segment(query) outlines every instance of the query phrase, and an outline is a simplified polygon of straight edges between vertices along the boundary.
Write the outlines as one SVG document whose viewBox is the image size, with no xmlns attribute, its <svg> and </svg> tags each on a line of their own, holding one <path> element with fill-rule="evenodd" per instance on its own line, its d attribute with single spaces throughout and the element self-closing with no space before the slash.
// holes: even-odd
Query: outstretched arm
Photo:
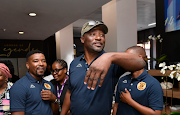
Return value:
<svg viewBox="0 0 180 115">
<path fill-rule="evenodd" d="M 128 104 L 134 108 L 142 114 L 145 115 L 161 115 L 162 113 L 162 111 L 158 110 L 154 110 L 148 107 L 142 105 L 138 103 L 132 99 L 131 95 L 127 89 L 125 89 L 125 92 L 121 92 L 120 97 L 120 101 L 121 101 Z"/>
<path fill-rule="evenodd" d="M 68 114 L 70 107 L 70 100 L 71 90 L 68 89 L 65 96 L 62 108 L 60 115 L 64 115 Z"/>
<path fill-rule="evenodd" d="M 91 65 L 89 69 L 86 74 L 84 82 L 84 84 L 87 84 L 88 82 L 88 89 L 90 89 L 94 90 L 97 84 L 99 78 L 100 76 L 100 80 L 99 87 L 101 87 L 103 83 L 105 77 L 112 63 L 115 64 L 116 64 L 122 67 L 127 71 L 136 71 L 142 69 L 145 65 L 145 61 L 143 59 L 136 55 L 131 53 L 119 52 L 113 52 L 109 53 L 105 53 L 95 60 Z"/>
</svg>

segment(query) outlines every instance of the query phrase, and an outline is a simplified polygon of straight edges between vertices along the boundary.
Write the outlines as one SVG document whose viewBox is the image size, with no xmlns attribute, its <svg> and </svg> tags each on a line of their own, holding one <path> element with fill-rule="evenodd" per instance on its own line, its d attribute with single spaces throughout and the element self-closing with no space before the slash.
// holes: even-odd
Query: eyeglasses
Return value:
<svg viewBox="0 0 180 115">
<path fill-rule="evenodd" d="M 60 69 L 56 69 L 51 71 L 53 75 L 54 74 L 56 74 L 59 73 L 63 68 L 64 70 L 64 67 Z"/>
<path fill-rule="evenodd" d="M 105 24 L 101 21 L 99 21 L 93 20 L 95 21 L 90 21 L 87 23 L 91 26 L 93 26 L 97 24 Z"/>
<path fill-rule="evenodd" d="M 93 21 L 89 21 L 85 26 L 84 29 L 88 26 L 93 26 L 97 24 L 105 24 L 101 21 L 91 20 Z"/>
</svg>

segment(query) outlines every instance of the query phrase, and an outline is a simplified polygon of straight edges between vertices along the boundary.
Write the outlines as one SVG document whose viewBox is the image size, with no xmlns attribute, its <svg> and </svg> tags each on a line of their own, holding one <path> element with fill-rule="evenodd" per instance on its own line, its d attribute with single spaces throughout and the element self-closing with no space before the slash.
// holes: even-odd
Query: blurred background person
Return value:
<svg viewBox="0 0 180 115">
<path fill-rule="evenodd" d="M 48 80 L 46 81 L 51 81 L 53 78 L 54 80 L 54 78 L 51 72 L 52 68 L 51 70 L 51 65 L 47 65 L 47 66 L 43 79 Z"/>
<path fill-rule="evenodd" d="M 67 62 L 61 59 L 57 59 L 57 61 L 56 59 L 52 65 L 52 74 L 54 78 L 54 79 L 50 81 L 53 85 L 56 91 L 56 96 L 57 96 L 60 108 L 59 112 L 61 111 L 61 107 L 62 107 L 65 95 L 68 88 L 68 78 L 69 78 L 67 74 L 67 68 L 68 70 Z M 70 114 L 70 112 L 67 113 Z"/>
<path fill-rule="evenodd" d="M 53 75 L 51 74 L 47 76 L 44 76 L 43 79 L 47 80 L 45 81 L 50 81 L 54 79 Z"/>
<path fill-rule="evenodd" d="M 13 63 L 9 60 L 0 60 L 0 63 L 4 63 L 9 69 L 12 76 L 12 78 L 9 78 L 7 79 L 13 83 L 15 83 L 18 79 L 19 81 L 19 76 L 15 75 L 14 72 L 14 68 Z"/>
<path fill-rule="evenodd" d="M 51 65 L 48 64 L 46 68 L 46 70 L 44 74 L 44 76 L 47 76 L 51 74 Z"/>
<path fill-rule="evenodd" d="M 10 82 L 8 82 L 8 78 L 12 78 L 12 74 L 11 76 L 9 68 L 3 63 L 0 63 L 0 115 L 8 115 L 12 114 L 10 112 L 10 102 L 9 98 L 10 100 L 9 94 L 9 90 L 13 84 Z"/>
</svg>

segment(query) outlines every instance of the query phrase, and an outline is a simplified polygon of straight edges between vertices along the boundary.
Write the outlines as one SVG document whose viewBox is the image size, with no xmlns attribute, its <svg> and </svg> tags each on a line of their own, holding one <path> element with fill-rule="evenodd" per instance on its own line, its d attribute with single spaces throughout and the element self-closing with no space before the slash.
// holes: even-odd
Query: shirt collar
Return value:
<svg viewBox="0 0 180 115">
<path fill-rule="evenodd" d="M 80 57 L 80 61 L 85 59 L 84 56 L 84 55 L 83 53 Z"/>
<path fill-rule="evenodd" d="M 26 75 L 30 82 L 39 83 L 39 80 L 38 80 L 31 76 L 29 72 L 27 70 Z M 41 79 L 41 83 L 45 82 L 45 81 L 42 77 Z"/>
<path fill-rule="evenodd" d="M 84 57 L 85 53 L 80 56 L 80 61 L 86 59 Z M 104 49 L 93 61 L 99 57 L 104 53 L 105 53 Z"/>
<path fill-rule="evenodd" d="M 145 68 L 143 72 L 140 76 L 136 77 L 138 78 L 132 78 L 135 80 L 142 81 L 140 80 L 145 79 L 147 74 L 148 74 Z M 132 77 L 132 76 L 131 75 L 131 77 Z"/>
</svg>

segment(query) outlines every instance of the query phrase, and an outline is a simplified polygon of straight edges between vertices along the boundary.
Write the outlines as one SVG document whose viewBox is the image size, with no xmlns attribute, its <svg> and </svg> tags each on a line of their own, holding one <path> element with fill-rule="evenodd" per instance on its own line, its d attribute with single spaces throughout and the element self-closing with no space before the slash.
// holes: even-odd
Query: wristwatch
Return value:
<svg viewBox="0 0 180 115">
<path fill-rule="evenodd" d="M 58 103 L 58 99 L 56 97 L 56 100 L 52 103 Z"/>
</svg>

